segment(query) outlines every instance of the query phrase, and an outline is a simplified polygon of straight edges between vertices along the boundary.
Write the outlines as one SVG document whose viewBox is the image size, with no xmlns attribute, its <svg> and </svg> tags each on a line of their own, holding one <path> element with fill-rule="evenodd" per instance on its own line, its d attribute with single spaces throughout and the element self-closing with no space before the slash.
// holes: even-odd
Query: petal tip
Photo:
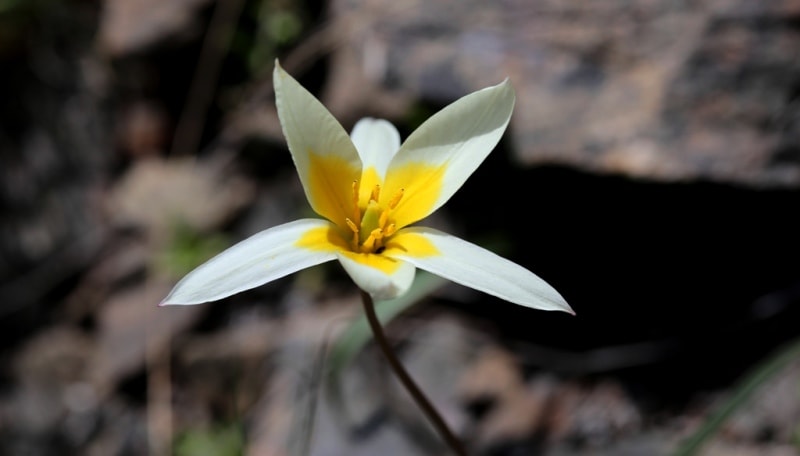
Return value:
<svg viewBox="0 0 800 456">
<path fill-rule="evenodd" d="M 274 84 L 278 82 L 281 78 L 285 72 L 281 66 L 277 58 L 275 60 L 275 64 L 273 72 L 273 78 Z"/>
<path fill-rule="evenodd" d="M 572 308 L 560 294 L 554 289 L 551 290 L 558 295 L 556 298 L 550 298 L 552 306 L 545 310 L 559 311 L 567 313 L 575 317 L 576 313 Z"/>
</svg>

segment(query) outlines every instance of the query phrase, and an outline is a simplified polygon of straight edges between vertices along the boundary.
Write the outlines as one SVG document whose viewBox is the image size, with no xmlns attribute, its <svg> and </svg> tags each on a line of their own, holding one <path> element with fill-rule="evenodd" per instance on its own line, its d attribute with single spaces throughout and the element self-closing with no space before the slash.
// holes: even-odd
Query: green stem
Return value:
<svg viewBox="0 0 800 456">
<path fill-rule="evenodd" d="M 370 326 L 376 341 L 395 374 L 443 439 L 458 456 L 468 456 L 463 443 L 458 439 L 432 404 L 410 376 L 398 359 L 385 336 L 381 325 L 376 315 L 372 298 L 368 293 L 361 291 L 362 299 L 367 320 Z"/>
</svg>

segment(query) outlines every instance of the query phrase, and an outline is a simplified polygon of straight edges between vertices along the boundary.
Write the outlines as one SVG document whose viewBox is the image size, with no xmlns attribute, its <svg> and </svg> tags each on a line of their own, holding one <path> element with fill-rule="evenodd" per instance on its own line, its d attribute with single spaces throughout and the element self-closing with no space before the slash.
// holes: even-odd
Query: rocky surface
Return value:
<svg viewBox="0 0 800 456">
<path fill-rule="evenodd" d="M 800 77 L 800 28 L 797 24 L 800 2 L 703 1 L 691 2 L 652 1 L 608 1 L 590 4 L 554 1 L 461 2 L 458 9 L 446 1 L 405 3 L 382 0 L 335 0 L 332 20 L 352 25 L 341 29 L 340 60 L 354 67 L 349 76 L 335 79 L 329 91 L 336 105 L 366 105 L 397 91 L 443 103 L 509 76 L 517 91 L 517 105 L 512 123 L 511 139 L 517 160 L 524 165 L 566 164 L 595 172 L 620 174 L 663 181 L 712 180 L 759 186 L 798 186 L 800 182 L 800 108 L 797 82 Z M 367 89 L 360 91 L 344 90 L 355 85 Z"/>
<path fill-rule="evenodd" d="M 208 112 L 201 112 L 200 150 L 172 153 L 170 143 L 181 118 L 201 47 L 216 10 L 208 0 L 137 2 L 0 2 L 0 296 L 0 454 L 23 455 L 374 455 L 444 455 L 444 448 L 370 343 L 343 369 L 334 369 L 330 348 L 360 310 L 353 288 L 336 264 L 308 270 L 218 303 L 161 309 L 155 306 L 184 272 L 237 239 L 309 213 L 274 112 L 269 75 L 274 56 L 327 104 L 347 128 L 365 114 L 393 119 L 404 135 L 434 110 L 469 91 L 511 77 L 519 98 L 508 138 L 431 223 L 496 249 L 552 281 L 578 311 L 577 317 L 524 310 L 452 284 L 431 294 L 386 327 L 404 363 L 476 455 L 668 455 L 736 393 L 737 379 L 795 337 L 800 288 L 795 265 L 798 191 L 798 1 L 754 1 L 463 2 L 458 9 L 439 1 L 334 0 L 323 5 L 264 1 L 245 4 L 231 49 L 219 49 L 225 60 Z M 795 360 L 766 379 L 706 445 L 704 454 L 798 454 L 800 371 Z"/>
</svg>

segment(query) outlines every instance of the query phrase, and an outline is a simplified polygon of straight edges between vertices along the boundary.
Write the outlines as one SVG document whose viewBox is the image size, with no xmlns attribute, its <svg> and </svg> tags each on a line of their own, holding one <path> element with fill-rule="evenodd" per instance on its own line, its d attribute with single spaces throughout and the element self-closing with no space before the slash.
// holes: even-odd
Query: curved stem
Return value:
<svg viewBox="0 0 800 456">
<path fill-rule="evenodd" d="M 443 439 L 458 456 L 468 456 L 463 443 L 458 439 L 432 404 L 410 376 L 398 359 L 385 336 L 384 332 L 375 312 L 373 300 L 368 293 L 361 291 L 362 299 L 367 320 L 370 326 L 376 341 L 395 374 Z"/>
</svg>

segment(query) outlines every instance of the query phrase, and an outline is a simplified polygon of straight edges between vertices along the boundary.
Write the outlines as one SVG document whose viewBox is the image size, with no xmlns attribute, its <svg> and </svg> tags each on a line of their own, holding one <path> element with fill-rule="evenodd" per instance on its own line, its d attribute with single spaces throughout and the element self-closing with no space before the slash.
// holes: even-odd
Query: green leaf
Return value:
<svg viewBox="0 0 800 456">
<path fill-rule="evenodd" d="M 746 403 L 754 392 L 788 365 L 800 356 L 800 338 L 780 350 L 775 354 L 755 368 L 750 374 L 746 376 L 736 388 L 733 394 L 716 412 L 712 414 L 698 430 L 683 442 L 675 453 L 675 456 L 691 456 L 697 454 L 707 440 L 711 438 L 734 412 Z"/>
</svg>

